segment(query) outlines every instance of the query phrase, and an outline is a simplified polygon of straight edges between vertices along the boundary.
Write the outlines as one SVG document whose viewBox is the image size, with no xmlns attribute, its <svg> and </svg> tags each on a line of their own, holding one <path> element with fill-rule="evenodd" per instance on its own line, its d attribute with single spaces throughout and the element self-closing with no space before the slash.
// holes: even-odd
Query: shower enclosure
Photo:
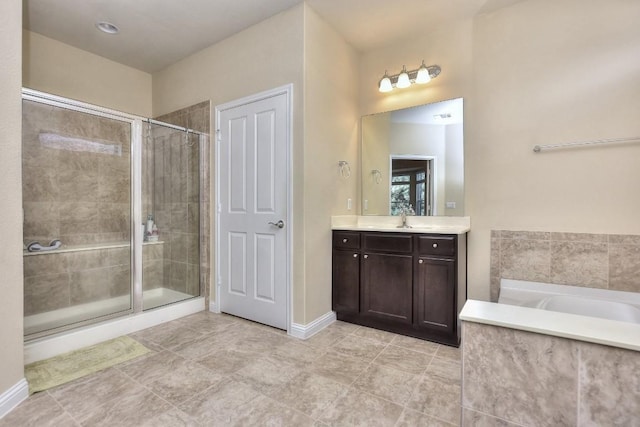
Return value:
<svg viewBox="0 0 640 427">
<path fill-rule="evenodd" d="M 203 256 L 203 217 L 201 213 L 208 179 L 203 172 L 208 161 L 208 139 L 207 134 L 26 89 L 23 93 L 23 129 L 24 295 L 24 332 L 27 340 L 117 317 L 139 313 L 200 296 L 204 287 Z"/>
</svg>

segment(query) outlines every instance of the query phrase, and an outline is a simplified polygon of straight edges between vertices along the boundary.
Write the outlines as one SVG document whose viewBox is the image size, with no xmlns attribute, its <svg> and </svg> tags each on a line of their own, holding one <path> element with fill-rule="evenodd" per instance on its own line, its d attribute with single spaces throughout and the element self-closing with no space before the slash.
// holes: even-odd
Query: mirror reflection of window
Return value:
<svg viewBox="0 0 640 427">
<path fill-rule="evenodd" d="M 402 212 L 409 213 L 421 216 L 432 215 L 432 174 L 432 159 L 406 159 L 392 158 L 392 170 L 390 200 L 390 215 L 401 215 Z"/>
</svg>

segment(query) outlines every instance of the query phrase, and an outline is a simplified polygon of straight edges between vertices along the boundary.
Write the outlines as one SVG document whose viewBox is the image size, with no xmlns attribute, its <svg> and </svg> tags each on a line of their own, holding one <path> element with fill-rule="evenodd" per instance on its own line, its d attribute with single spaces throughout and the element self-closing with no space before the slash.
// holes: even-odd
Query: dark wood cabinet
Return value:
<svg viewBox="0 0 640 427">
<path fill-rule="evenodd" d="M 354 323 L 455 346 L 459 345 L 460 333 L 458 315 L 466 298 L 466 235 L 454 235 L 378 232 L 340 231 L 335 230 L 333 234 L 333 307 L 338 319 Z"/>
<path fill-rule="evenodd" d="M 361 283 L 362 289 L 362 313 L 367 316 L 404 323 L 412 324 L 412 292 L 413 288 L 412 271 L 413 256 L 409 255 L 382 253 L 370 253 L 364 252 L 362 262 L 362 279 Z"/>
</svg>

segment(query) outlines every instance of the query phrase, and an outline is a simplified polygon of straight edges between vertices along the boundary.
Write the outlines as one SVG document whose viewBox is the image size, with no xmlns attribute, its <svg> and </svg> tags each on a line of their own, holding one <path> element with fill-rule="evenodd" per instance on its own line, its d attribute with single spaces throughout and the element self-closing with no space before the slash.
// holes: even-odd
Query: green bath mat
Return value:
<svg viewBox="0 0 640 427">
<path fill-rule="evenodd" d="M 127 335 L 118 338 L 70 352 L 48 359 L 36 362 L 25 366 L 25 375 L 29 385 L 30 394 L 57 386 L 99 371 L 150 352 L 151 351 Z"/>
</svg>

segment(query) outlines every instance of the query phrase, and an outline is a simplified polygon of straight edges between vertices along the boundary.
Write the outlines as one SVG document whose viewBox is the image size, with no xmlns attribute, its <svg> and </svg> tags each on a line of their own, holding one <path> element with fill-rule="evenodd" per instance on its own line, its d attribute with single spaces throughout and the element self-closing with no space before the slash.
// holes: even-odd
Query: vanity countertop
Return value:
<svg viewBox="0 0 640 427">
<path fill-rule="evenodd" d="M 370 231 L 411 233 L 448 234 L 464 234 L 470 231 L 470 217 L 430 217 L 408 216 L 407 223 L 411 228 L 405 228 L 397 227 L 401 224 L 401 220 L 399 216 L 365 216 L 348 215 L 344 216 L 332 216 L 332 230 Z"/>
</svg>

